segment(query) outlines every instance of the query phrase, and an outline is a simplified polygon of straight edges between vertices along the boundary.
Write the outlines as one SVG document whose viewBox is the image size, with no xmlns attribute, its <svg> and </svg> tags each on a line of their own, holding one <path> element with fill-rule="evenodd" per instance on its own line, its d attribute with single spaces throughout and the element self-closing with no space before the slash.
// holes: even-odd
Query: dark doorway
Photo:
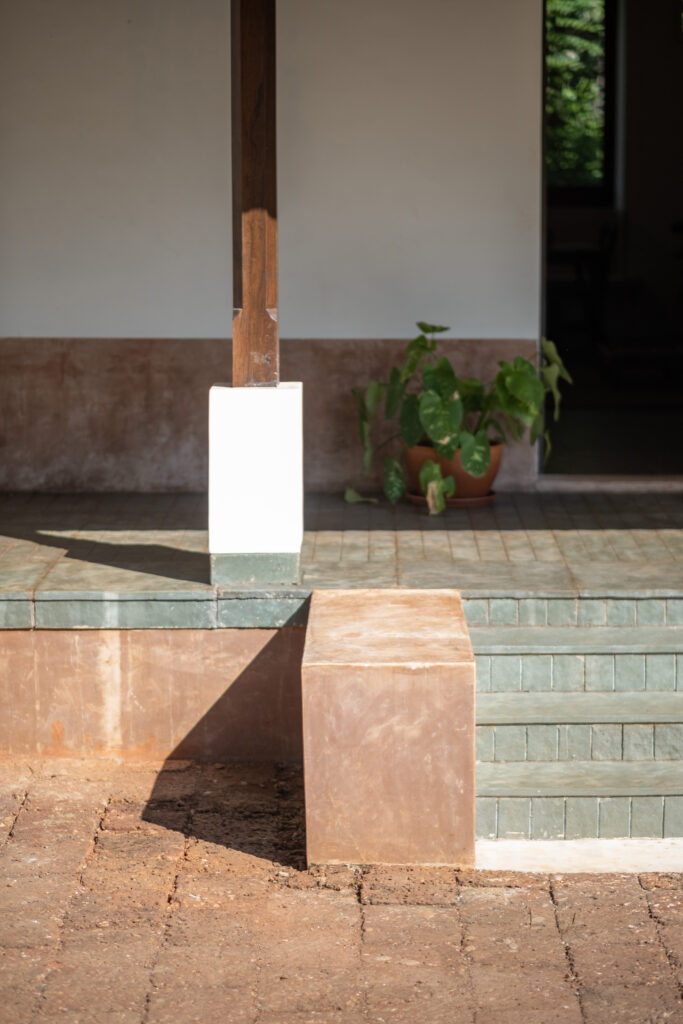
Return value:
<svg viewBox="0 0 683 1024">
<path fill-rule="evenodd" d="M 560 422 L 551 426 L 552 447 L 545 471 L 575 474 L 683 474 L 683 406 L 680 383 L 683 361 L 683 30 L 680 0 L 545 0 L 545 134 L 546 190 L 545 335 L 555 341 L 576 382 L 567 390 Z"/>
</svg>

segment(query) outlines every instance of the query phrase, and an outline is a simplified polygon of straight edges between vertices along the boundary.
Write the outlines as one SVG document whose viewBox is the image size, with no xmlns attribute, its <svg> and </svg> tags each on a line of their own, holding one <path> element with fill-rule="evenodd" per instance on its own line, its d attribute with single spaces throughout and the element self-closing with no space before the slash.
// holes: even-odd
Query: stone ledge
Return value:
<svg viewBox="0 0 683 1024">
<path fill-rule="evenodd" d="M 35 629 L 211 629 L 216 627 L 216 603 L 214 599 L 198 599 L 194 596 L 171 599 L 140 594 L 112 599 L 103 598 L 77 599 L 61 596 L 56 599 L 37 599 L 34 604 Z"/>
<path fill-rule="evenodd" d="M 533 842 L 526 840 L 478 840 L 476 844 L 476 869 L 482 870 L 562 873 L 607 873 L 679 872 L 683 859 L 683 839 L 666 839 L 656 838 L 594 839 L 587 838 L 575 840 L 541 840 Z"/>
<path fill-rule="evenodd" d="M 57 589 L 45 584 L 35 590 L 0 594 L 0 629 L 177 628 L 278 628 L 284 625 L 306 625 L 312 586 L 225 587 L 194 583 L 171 589 Z M 571 653 L 683 653 L 683 597 L 666 600 L 628 596 L 613 599 L 522 597 L 511 595 L 503 597 L 462 598 L 476 654 Z M 383 580 L 380 569 L 376 571 L 376 586 L 399 592 L 405 589 Z M 319 586 L 325 590 L 331 581 L 322 579 Z"/>
</svg>

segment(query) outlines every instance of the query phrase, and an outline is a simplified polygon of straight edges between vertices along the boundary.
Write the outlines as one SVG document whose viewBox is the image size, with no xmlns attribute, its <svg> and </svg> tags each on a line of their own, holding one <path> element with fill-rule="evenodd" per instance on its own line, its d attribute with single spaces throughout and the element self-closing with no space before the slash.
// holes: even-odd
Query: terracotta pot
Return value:
<svg viewBox="0 0 683 1024">
<path fill-rule="evenodd" d="M 450 475 L 454 477 L 456 487 L 454 497 L 457 499 L 483 497 L 489 493 L 500 466 L 503 448 L 503 443 L 491 443 L 491 460 L 487 471 L 482 477 L 475 477 L 466 472 L 462 467 L 459 450 L 451 460 L 438 455 L 431 446 L 421 444 L 405 450 L 406 473 L 409 490 L 414 493 L 423 493 L 418 480 L 423 463 L 430 460 L 439 463 L 444 477 Z"/>
</svg>

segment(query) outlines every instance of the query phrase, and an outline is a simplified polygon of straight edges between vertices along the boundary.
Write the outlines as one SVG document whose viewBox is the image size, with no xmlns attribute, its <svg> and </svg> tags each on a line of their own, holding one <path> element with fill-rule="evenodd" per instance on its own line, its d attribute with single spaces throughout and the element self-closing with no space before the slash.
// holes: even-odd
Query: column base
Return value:
<svg viewBox="0 0 683 1024">
<path fill-rule="evenodd" d="M 303 539 L 303 422 L 302 383 L 283 382 L 275 387 L 246 387 L 212 386 L 209 398 L 209 545 L 212 584 L 226 587 L 262 587 L 297 584 L 299 579 L 299 554 Z"/>
<path fill-rule="evenodd" d="M 300 578 L 300 556 L 298 552 L 275 553 L 261 553 L 244 553 L 214 554 L 210 555 L 211 581 L 213 585 L 225 586 L 266 587 L 272 585 L 298 585 Z"/>
</svg>

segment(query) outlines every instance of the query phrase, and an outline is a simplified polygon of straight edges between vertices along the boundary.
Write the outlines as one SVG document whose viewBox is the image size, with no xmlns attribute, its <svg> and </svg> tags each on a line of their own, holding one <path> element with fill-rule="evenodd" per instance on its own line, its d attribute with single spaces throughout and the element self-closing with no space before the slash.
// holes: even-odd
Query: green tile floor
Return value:
<svg viewBox="0 0 683 1024">
<path fill-rule="evenodd" d="M 301 587 L 252 592 L 215 589 L 209 582 L 205 496 L 195 495 L 11 495 L 0 497 L 0 628 L 138 627 L 163 628 L 265 627 L 305 621 L 307 596 L 314 587 L 457 587 L 467 600 L 470 625 L 625 626 L 683 625 L 683 498 L 675 494 L 586 494 L 501 494 L 489 508 L 453 511 L 433 519 L 410 505 L 347 506 L 339 496 L 308 496 Z"/>
</svg>

